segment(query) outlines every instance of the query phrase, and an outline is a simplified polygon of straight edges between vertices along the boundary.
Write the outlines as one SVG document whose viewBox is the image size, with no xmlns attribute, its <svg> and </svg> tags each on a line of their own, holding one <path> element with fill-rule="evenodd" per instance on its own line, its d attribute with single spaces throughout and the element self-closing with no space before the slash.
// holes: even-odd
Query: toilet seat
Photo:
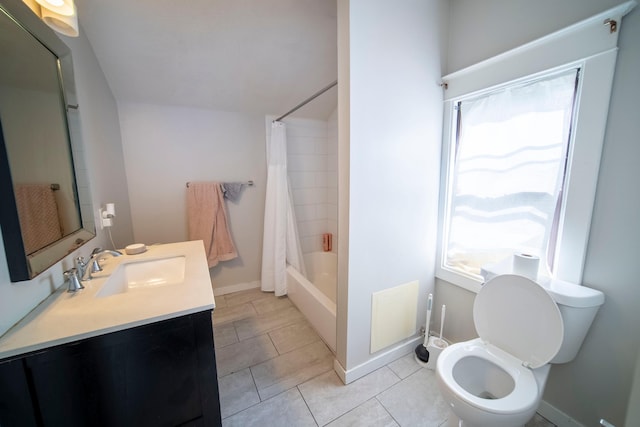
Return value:
<svg viewBox="0 0 640 427">
<path fill-rule="evenodd" d="M 437 370 L 440 378 L 457 397 L 474 407 L 486 412 L 505 415 L 527 411 L 537 404 L 538 396 L 538 386 L 535 378 L 531 370 L 523 366 L 521 362 L 511 355 L 494 346 L 484 343 L 481 338 L 473 340 L 455 344 L 448 347 L 440 356 L 437 362 Z M 482 398 L 467 391 L 453 378 L 454 366 L 464 358 L 474 356 L 491 362 L 509 374 L 515 383 L 512 391 L 504 397 L 495 399 Z"/>
<path fill-rule="evenodd" d="M 559 350 L 562 344 L 564 332 L 563 321 L 557 304 L 545 289 L 534 281 L 519 275 L 500 275 L 485 283 L 475 298 L 473 310 L 474 323 L 478 334 L 483 341 L 501 349 L 518 359 L 526 366 L 535 369 L 549 363 Z"/>
</svg>

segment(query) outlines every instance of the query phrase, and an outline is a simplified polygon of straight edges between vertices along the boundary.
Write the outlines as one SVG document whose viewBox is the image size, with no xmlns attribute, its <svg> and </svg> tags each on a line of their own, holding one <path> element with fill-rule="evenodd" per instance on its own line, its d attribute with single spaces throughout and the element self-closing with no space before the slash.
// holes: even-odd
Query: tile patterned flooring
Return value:
<svg viewBox="0 0 640 427">
<path fill-rule="evenodd" d="M 223 426 L 332 426 L 441 426 L 447 423 L 448 409 L 438 390 L 434 371 L 423 368 L 415 362 L 411 353 L 345 386 L 333 370 L 334 356 L 303 316 L 286 297 L 279 297 L 253 289 L 217 297 L 213 318 L 220 398 Z M 554 427 L 547 420 L 537 415 L 526 427 Z"/>
</svg>

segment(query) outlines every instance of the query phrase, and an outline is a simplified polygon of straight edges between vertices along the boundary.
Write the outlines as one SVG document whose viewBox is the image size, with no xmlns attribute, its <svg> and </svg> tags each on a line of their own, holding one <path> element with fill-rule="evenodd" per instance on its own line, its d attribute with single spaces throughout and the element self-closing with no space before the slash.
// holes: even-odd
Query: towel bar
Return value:
<svg viewBox="0 0 640 427">
<path fill-rule="evenodd" d="M 252 180 L 247 181 L 242 183 L 248 186 L 252 186 L 254 185 L 254 181 Z M 190 182 L 187 182 L 186 185 L 187 189 L 189 186 Z"/>
</svg>

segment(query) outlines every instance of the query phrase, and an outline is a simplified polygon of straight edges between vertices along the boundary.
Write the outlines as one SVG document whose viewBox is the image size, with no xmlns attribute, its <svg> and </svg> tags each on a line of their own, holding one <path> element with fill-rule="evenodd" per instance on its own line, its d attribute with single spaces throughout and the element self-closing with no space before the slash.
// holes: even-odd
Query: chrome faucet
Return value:
<svg viewBox="0 0 640 427">
<path fill-rule="evenodd" d="M 85 288 L 84 287 L 79 280 L 78 274 L 78 270 L 76 268 L 72 268 L 64 272 L 64 277 L 68 284 L 67 292 L 73 293 Z"/>
<path fill-rule="evenodd" d="M 93 277 L 92 275 L 103 270 L 98 261 L 102 257 L 105 255 L 110 255 L 114 257 L 123 255 L 122 253 L 116 250 L 104 250 L 101 248 L 95 248 L 92 252 L 91 257 L 88 263 L 85 268 L 83 275 L 81 276 L 82 280 L 87 281 L 91 280 Z"/>
</svg>

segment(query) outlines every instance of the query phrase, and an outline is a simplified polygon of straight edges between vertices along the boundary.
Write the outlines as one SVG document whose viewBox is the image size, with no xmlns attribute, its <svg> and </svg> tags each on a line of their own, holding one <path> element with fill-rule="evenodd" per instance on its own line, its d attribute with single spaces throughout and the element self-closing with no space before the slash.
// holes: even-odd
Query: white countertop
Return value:
<svg viewBox="0 0 640 427">
<path fill-rule="evenodd" d="M 146 252 L 136 255 L 124 255 L 117 257 L 106 256 L 101 264 L 105 270 L 92 280 L 81 282 L 86 288 L 75 293 L 68 293 L 66 283 L 41 303 L 0 338 L 0 359 L 121 330 L 215 308 L 215 302 L 202 241 L 185 242 L 150 246 Z M 96 299 L 96 294 L 109 278 L 111 273 L 122 263 L 127 263 L 166 258 L 185 255 L 185 277 L 182 283 L 157 286 L 135 290 Z"/>
</svg>

